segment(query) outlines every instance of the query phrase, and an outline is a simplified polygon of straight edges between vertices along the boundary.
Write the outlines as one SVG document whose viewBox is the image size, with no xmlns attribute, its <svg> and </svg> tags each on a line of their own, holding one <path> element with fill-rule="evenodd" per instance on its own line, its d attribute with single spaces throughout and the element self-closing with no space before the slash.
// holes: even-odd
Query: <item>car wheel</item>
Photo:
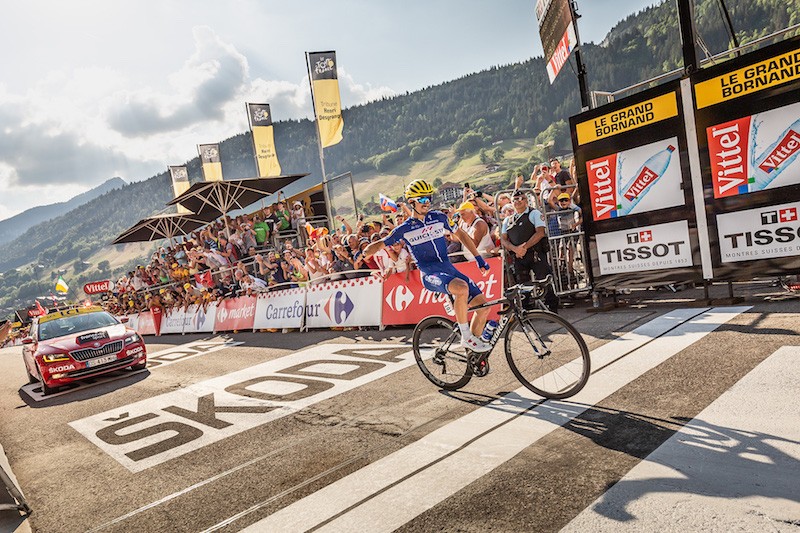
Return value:
<svg viewBox="0 0 800 533">
<path fill-rule="evenodd" d="M 37 381 L 39 382 L 42 390 L 42 394 L 45 396 L 49 395 L 58 391 L 58 387 L 53 388 L 48 386 L 43 378 L 43 374 L 40 368 L 37 369 L 39 373 L 40 377 Z"/>
</svg>

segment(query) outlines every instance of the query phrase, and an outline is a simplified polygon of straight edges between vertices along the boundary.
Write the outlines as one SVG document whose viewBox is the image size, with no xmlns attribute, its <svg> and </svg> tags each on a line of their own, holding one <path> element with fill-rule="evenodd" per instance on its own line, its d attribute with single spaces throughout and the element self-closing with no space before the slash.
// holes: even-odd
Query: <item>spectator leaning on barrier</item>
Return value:
<svg viewBox="0 0 800 533">
<path fill-rule="evenodd" d="M 537 210 L 529 207 L 526 194 L 519 190 L 514 192 L 513 199 L 515 214 L 505 219 L 501 231 L 501 243 L 513 256 L 512 268 L 516 284 L 531 281 L 531 271 L 532 269 L 537 279 L 542 279 L 552 272 L 549 264 L 546 259 L 546 253 L 547 237 L 545 232 L 543 215 Z M 548 308 L 557 313 L 559 301 L 551 286 L 548 286 L 544 300 Z"/>
</svg>

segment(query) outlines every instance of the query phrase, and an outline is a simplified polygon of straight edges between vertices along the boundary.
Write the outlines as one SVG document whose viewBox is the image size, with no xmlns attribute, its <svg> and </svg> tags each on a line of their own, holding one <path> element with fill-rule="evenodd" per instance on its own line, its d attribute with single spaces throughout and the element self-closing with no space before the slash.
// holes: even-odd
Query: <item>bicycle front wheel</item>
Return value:
<svg viewBox="0 0 800 533">
<path fill-rule="evenodd" d="M 416 361 L 420 369 L 427 379 L 439 387 L 446 390 L 456 390 L 466 385 L 472 377 L 472 369 L 468 362 L 467 355 L 460 345 L 460 337 L 454 322 L 443 317 L 429 317 L 420 322 L 414 330 L 412 343 Z"/>
<path fill-rule="evenodd" d="M 537 394 L 550 399 L 563 399 L 573 396 L 584 387 L 590 374 L 590 359 L 588 347 L 579 332 L 566 320 L 555 314 L 543 311 L 531 311 L 513 321 L 508 330 L 505 340 L 505 350 L 507 359 L 512 372 L 525 387 Z"/>
</svg>

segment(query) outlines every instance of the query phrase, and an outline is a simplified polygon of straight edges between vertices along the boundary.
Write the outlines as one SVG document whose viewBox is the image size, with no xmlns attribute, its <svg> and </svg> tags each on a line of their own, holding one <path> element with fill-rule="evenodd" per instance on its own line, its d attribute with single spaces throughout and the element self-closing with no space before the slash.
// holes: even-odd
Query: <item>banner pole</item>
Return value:
<svg viewBox="0 0 800 533">
<path fill-rule="evenodd" d="M 582 111 L 586 111 L 591 109 L 591 104 L 588 91 L 587 72 L 586 67 L 581 54 L 581 44 L 577 22 L 580 17 L 577 13 L 577 6 L 575 0 L 570 0 L 569 4 L 572 20 L 574 27 L 576 39 L 575 57 L 577 65 L 577 73 Z"/>
<path fill-rule="evenodd" d="M 249 103 L 245 102 L 246 113 L 248 118 L 248 125 L 250 130 L 251 138 L 251 143 L 253 150 L 254 161 L 256 174 L 260 179 L 261 176 L 261 171 L 259 165 L 258 158 L 257 149 L 253 132 L 253 128 L 251 118 Z M 263 205 L 263 198 L 262 203 Z"/>
<path fill-rule="evenodd" d="M 334 226 L 333 221 L 329 195 L 327 187 L 327 179 L 324 161 L 324 149 L 322 145 L 318 117 L 315 106 L 314 93 L 310 63 L 310 57 L 308 51 L 305 54 L 311 98 L 312 107 L 314 114 L 315 128 L 317 135 L 317 140 L 322 176 L 323 193 L 326 209 L 326 216 L 328 220 L 328 229 L 332 230 Z"/>
</svg>

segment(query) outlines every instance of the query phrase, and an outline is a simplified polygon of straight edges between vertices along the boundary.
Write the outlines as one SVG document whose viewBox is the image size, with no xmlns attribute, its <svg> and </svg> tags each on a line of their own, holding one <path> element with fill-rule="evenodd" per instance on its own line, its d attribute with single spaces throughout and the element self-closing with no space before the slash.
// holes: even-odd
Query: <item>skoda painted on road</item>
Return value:
<svg viewBox="0 0 800 533">
<path fill-rule="evenodd" d="M 30 336 L 23 340 L 23 358 L 30 383 L 39 382 L 45 395 L 55 392 L 59 387 L 83 379 L 123 368 L 138 370 L 144 369 L 146 365 L 146 349 L 142 338 L 133 330 L 99 307 L 90 307 L 62 310 L 35 318 L 32 323 Z"/>
</svg>

